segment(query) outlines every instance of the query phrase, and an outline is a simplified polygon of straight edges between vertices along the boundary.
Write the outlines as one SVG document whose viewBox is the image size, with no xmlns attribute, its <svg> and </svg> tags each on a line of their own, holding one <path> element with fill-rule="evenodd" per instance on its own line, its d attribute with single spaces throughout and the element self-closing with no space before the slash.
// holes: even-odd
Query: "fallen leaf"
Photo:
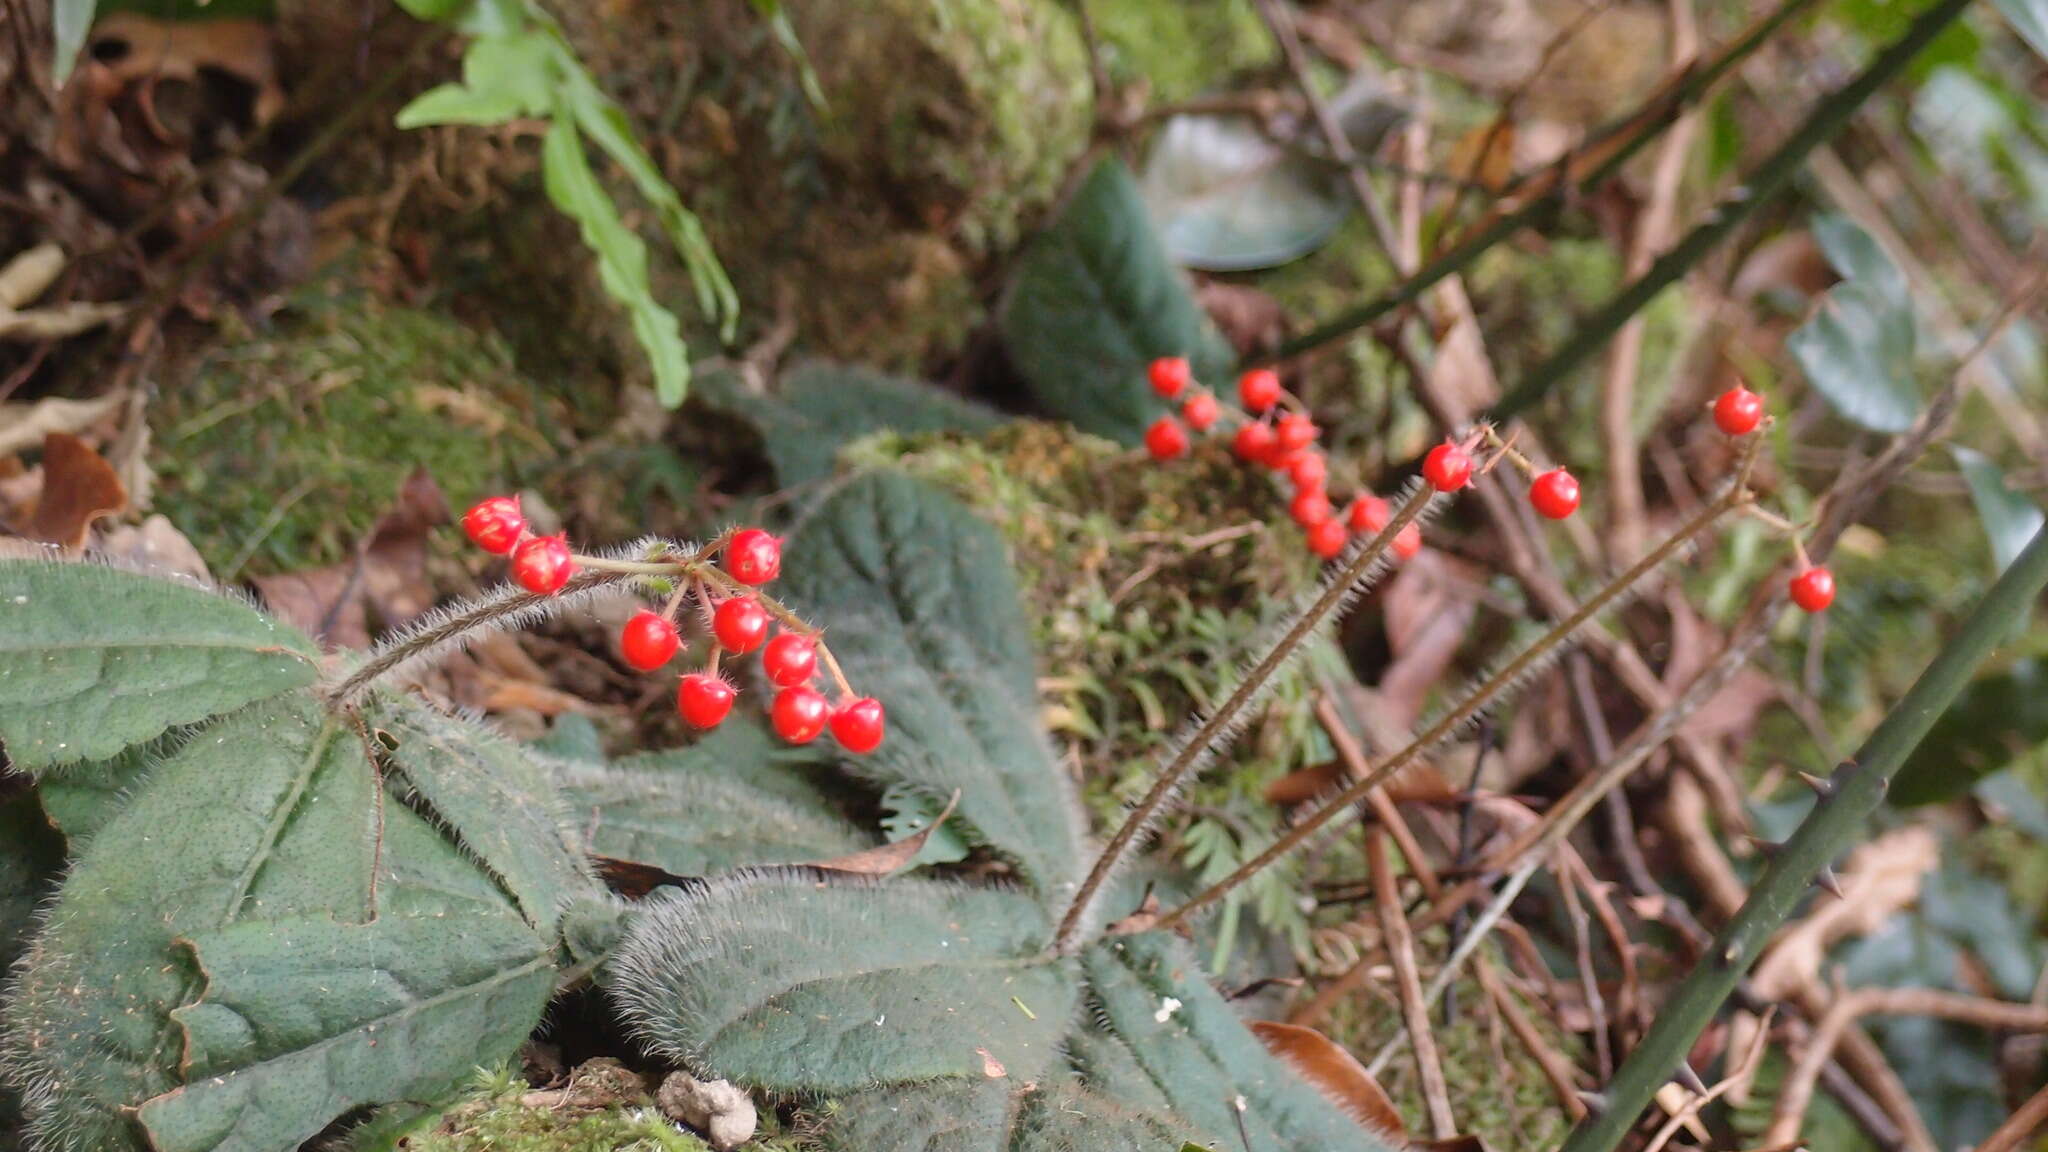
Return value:
<svg viewBox="0 0 2048 1152">
<path fill-rule="evenodd" d="M 1285 806 L 1307 803 L 1333 793 L 1344 779 L 1345 773 L 1341 763 L 1334 760 L 1292 771 L 1268 783 L 1262 794 L 1267 803 Z"/>
<path fill-rule="evenodd" d="M 386 631 L 410 622 L 431 607 L 436 596 L 426 573 L 426 541 L 432 529 L 451 519 L 445 498 L 425 468 L 413 471 L 400 486 L 396 501 L 358 545 L 356 559 L 318 569 L 259 577 L 252 580 L 274 612 L 289 622 L 337 647 L 368 648 L 375 628 Z"/>
<path fill-rule="evenodd" d="M 1314 1029 L 1271 1021 L 1252 1021 L 1249 1026 L 1267 1050 L 1316 1087 L 1329 1100 L 1360 1123 L 1397 1140 L 1407 1139 L 1405 1126 L 1396 1107 L 1364 1066 L 1350 1052 Z"/>
<path fill-rule="evenodd" d="M 364 650 L 370 643 L 367 611 L 361 594 L 352 588 L 353 564 L 346 563 L 317 569 L 253 577 L 252 581 L 269 610 L 283 621 L 336 647 Z"/>
<path fill-rule="evenodd" d="M 992 1079 L 1005 1077 L 1007 1073 L 1005 1066 L 985 1048 L 977 1048 L 976 1052 L 983 1057 L 983 1070 L 986 1077 Z"/>
<path fill-rule="evenodd" d="M 186 575 L 204 582 L 211 582 L 211 576 L 206 562 L 189 539 L 164 516 L 159 514 L 150 516 L 138 525 L 120 525 L 103 534 L 96 551 L 109 558 L 134 567 Z"/>
<path fill-rule="evenodd" d="M 1419 718 L 1429 695 L 1439 686 L 1470 629 L 1484 585 L 1470 567 L 1436 549 L 1428 549 L 1403 564 L 1387 587 L 1383 603 L 1385 626 L 1393 659 L 1381 676 L 1377 688 L 1399 727 L 1408 728 Z"/>
<path fill-rule="evenodd" d="M 66 257 L 61 247 L 53 243 L 44 243 L 21 252 L 0 268 L 0 311 L 21 309 L 41 295 L 61 272 L 66 262 Z"/>
<path fill-rule="evenodd" d="M 112 469 L 90 446 L 73 435 L 53 432 L 45 437 L 42 458 L 43 485 L 30 522 L 29 535 L 75 552 L 82 548 L 93 522 L 104 516 L 117 514 L 127 507 L 126 493 Z"/>
<path fill-rule="evenodd" d="M 917 833 L 898 841 L 835 858 L 815 863 L 812 867 L 846 874 L 881 877 L 890 875 L 910 865 L 922 850 L 927 841 L 952 813 L 961 796 L 957 788 L 942 811 Z"/>
<path fill-rule="evenodd" d="M 0 404 L 0 456 L 11 455 L 39 445 L 49 433 L 78 434 L 117 412 L 127 401 L 126 390 L 118 390 L 92 400 L 75 400 L 51 397 L 29 404 Z"/>
</svg>

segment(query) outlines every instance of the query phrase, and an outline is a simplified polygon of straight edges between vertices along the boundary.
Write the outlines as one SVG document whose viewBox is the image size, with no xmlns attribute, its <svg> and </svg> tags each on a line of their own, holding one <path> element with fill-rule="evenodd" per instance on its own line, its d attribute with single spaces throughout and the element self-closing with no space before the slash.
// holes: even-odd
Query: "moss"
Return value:
<svg viewBox="0 0 2048 1152">
<path fill-rule="evenodd" d="M 407 1138 L 398 1146 L 408 1152 L 709 1152 L 709 1145 L 672 1124 L 649 1104 L 609 1107 L 587 1112 L 523 1105 L 516 1094 L 470 1100 L 451 1110 L 432 1130 Z"/>
<path fill-rule="evenodd" d="M 1187 0 L 1183 3 L 1163 4 L 1153 0 L 1091 0 L 1090 9 L 1113 78 L 1123 83 L 1141 77 L 1148 81 L 1155 101 L 1181 101 L 1222 84 L 1232 73 L 1262 65 L 1273 59 L 1273 45 L 1251 0 Z"/>
<path fill-rule="evenodd" d="M 1283 498 L 1269 477 L 1236 466 L 1220 442 L 1205 443 L 1174 469 L 1158 469 L 1140 454 L 1057 425 L 1017 421 L 982 437 L 875 438 L 848 450 L 852 463 L 897 465 L 959 494 L 998 527 L 1012 547 L 1036 631 L 1047 725 L 1083 774 L 1084 796 L 1102 827 L 1150 783 L 1158 755 L 1185 720 L 1220 701 L 1219 682 L 1229 682 L 1291 600 L 1313 582 L 1316 568 L 1293 527 L 1275 514 Z M 1281 814 L 1261 796 L 1271 779 L 1331 755 L 1307 708 L 1318 673 L 1340 667 L 1333 644 L 1320 640 L 1278 677 L 1274 698 L 1191 793 L 1187 814 L 1167 832 L 1168 847 L 1199 874 L 1216 879 L 1277 834 Z M 1307 928 L 1298 905 L 1299 865 L 1272 868 L 1253 882 L 1247 899 L 1260 922 L 1302 946 Z"/>
<path fill-rule="evenodd" d="M 564 399 L 548 396 L 517 372 L 503 343 L 434 313 L 382 303 L 367 293 L 334 283 L 302 293 L 272 330 L 226 332 L 197 357 L 173 368 L 152 418 L 158 506 L 191 537 L 223 578 L 339 562 L 390 505 L 402 478 L 415 466 L 425 466 L 453 501 L 510 485 L 554 458 L 576 414 Z"/>
</svg>

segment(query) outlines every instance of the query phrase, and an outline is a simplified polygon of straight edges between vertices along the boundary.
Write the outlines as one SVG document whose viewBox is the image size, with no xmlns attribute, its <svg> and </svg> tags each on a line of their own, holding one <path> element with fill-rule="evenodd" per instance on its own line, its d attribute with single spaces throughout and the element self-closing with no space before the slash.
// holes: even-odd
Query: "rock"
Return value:
<svg viewBox="0 0 2048 1152">
<path fill-rule="evenodd" d="M 656 1104 L 663 1113 L 704 1133 L 712 1147 L 721 1152 L 727 1152 L 750 1139 L 756 1130 L 757 1118 L 753 1102 L 744 1091 L 724 1080 L 701 1081 L 681 1070 L 669 1074 L 656 1094 Z"/>
</svg>

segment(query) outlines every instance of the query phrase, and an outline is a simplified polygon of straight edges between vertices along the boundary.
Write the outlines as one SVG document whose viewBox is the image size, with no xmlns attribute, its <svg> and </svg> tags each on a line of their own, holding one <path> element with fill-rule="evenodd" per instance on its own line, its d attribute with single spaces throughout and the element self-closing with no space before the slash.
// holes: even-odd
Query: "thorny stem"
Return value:
<svg viewBox="0 0 2048 1152">
<path fill-rule="evenodd" d="M 1537 400 L 1606 343 L 1628 320 L 1715 249 L 1761 206 L 1781 191 L 1804 166 L 1809 154 L 1845 129 L 1859 108 L 1969 6 L 1970 0 L 1943 0 L 1920 14 L 1904 35 L 1889 45 L 1849 83 L 1821 100 L 1794 132 L 1707 212 L 1705 219 L 1654 262 L 1641 277 L 1619 290 L 1593 315 L 1580 323 L 1564 346 L 1533 368 L 1525 379 L 1494 408 L 1498 419 L 1505 420 Z"/>
<path fill-rule="evenodd" d="M 1148 830 L 1185 775 L 1227 734 L 1241 712 L 1255 699 L 1268 680 L 1289 659 L 1304 640 L 1371 570 L 1400 532 L 1419 518 L 1436 493 L 1425 485 L 1403 504 L 1389 524 L 1351 558 L 1258 661 L 1217 709 L 1209 715 L 1187 739 L 1179 743 L 1147 793 L 1131 811 L 1098 857 L 1064 914 L 1054 941 L 1054 953 L 1063 954 L 1072 950 L 1101 889 Z"/>
<path fill-rule="evenodd" d="M 1465 269 L 1483 253 L 1527 227 L 1534 226 L 1557 209 L 1572 191 L 1594 188 L 1611 177 L 1681 111 L 1699 101 L 1706 91 L 1766 42 L 1777 31 L 1816 0 L 1783 0 L 1779 7 L 1757 22 L 1710 63 L 1687 71 L 1677 83 L 1652 95 L 1643 108 L 1594 135 L 1580 151 L 1567 154 L 1542 176 L 1533 179 L 1553 184 L 1550 195 L 1536 195 L 1517 209 L 1495 216 L 1490 224 L 1432 260 L 1378 298 L 1335 317 L 1257 359 L 1258 363 L 1273 363 L 1310 351 L 1370 324 L 1416 300 L 1434 284 Z M 1614 150 L 1583 177 L 1575 179 L 1571 166 L 1585 154 L 1610 145 Z"/>
<path fill-rule="evenodd" d="M 1783 847 L 1769 858 L 1765 871 L 1739 911 L 1678 990 L 1661 1007 L 1651 1027 L 1607 1087 L 1608 1110 L 1588 1118 L 1571 1134 L 1562 1152 L 1611 1152 L 1759 955 L 1769 938 L 1794 910 L 1814 878 L 1842 852 L 1865 835 L 1868 818 L 1884 798 L 1891 778 L 1965 686 L 1978 664 L 2013 635 L 2013 621 L 2026 617 L 2048 580 L 2048 529 L 2038 532 L 1902 699 L 1897 702 L 1852 758 L 1836 768 L 1829 780 L 1830 788 Z"/>
<path fill-rule="evenodd" d="M 1748 492 L 1731 484 L 1719 498 L 1706 505 L 1675 533 L 1503 665 L 1404 748 L 1361 777 L 1243 866 L 1185 903 L 1161 915 L 1155 925 L 1162 930 L 1181 924 L 1296 848 L 1386 780 L 1450 736 L 1520 680 L 1628 590 L 1730 510 L 1749 499 Z"/>
</svg>

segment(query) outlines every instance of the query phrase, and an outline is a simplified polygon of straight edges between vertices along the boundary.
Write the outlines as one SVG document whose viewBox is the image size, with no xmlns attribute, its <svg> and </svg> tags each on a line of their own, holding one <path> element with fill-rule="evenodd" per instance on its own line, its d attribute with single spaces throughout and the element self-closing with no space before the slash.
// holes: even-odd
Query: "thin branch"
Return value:
<svg viewBox="0 0 2048 1152">
<path fill-rule="evenodd" d="M 1430 1025 L 1428 1008 L 1423 1002 L 1412 937 L 1394 879 L 1384 831 L 1375 825 L 1367 829 L 1366 847 L 1380 922 L 1388 953 L 1394 968 L 1405 1027 L 1414 1049 L 1416 1065 L 1435 1138 L 1444 1140 L 1456 1135 L 1456 1120 L 1450 1108 L 1448 1089 Z"/>
<path fill-rule="evenodd" d="M 1706 1105 L 1730 1091 L 1738 1084 L 1746 1083 L 1760 1065 L 1767 1046 L 1770 1018 L 1767 1014 L 1752 1043 L 1729 1075 L 1703 1093 L 1697 1093 L 1669 1117 L 1645 1147 L 1643 1152 L 1660 1152 L 1683 1126 L 1696 1118 Z"/>
<path fill-rule="evenodd" d="M 1977 1145 L 1975 1152 L 2019 1152 L 2024 1141 L 2048 1125 L 2048 1084 L 2044 1086 L 1989 1136 Z"/>
</svg>

